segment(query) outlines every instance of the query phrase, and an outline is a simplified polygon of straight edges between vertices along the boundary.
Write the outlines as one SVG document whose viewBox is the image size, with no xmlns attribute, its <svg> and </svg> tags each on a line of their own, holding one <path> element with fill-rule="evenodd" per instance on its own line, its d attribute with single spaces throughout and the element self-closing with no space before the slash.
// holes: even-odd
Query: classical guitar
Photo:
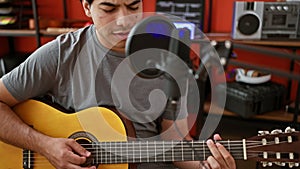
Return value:
<svg viewBox="0 0 300 169">
<path fill-rule="evenodd" d="M 126 130 L 120 118 L 109 109 L 98 107 L 91 108 L 72 114 L 67 114 L 39 101 L 29 100 L 14 107 L 15 111 L 26 123 L 37 130 L 50 136 L 56 137 L 73 138 L 88 150 L 92 152 L 92 156 L 85 165 L 97 165 L 99 169 L 125 169 L 129 167 L 128 163 L 159 162 L 204 160 L 211 154 L 204 141 L 127 141 Z M 247 139 L 232 141 L 220 141 L 231 153 L 235 159 L 239 159 L 246 160 L 251 159 L 261 161 L 265 167 L 274 163 L 282 166 L 286 165 L 290 167 L 294 167 L 299 165 L 299 156 L 300 150 L 299 133 L 288 127 L 284 133 L 276 130 L 268 134 L 262 131 L 260 136 L 257 136 Z M 25 150 L 0 142 L 0 159 L 1 169 L 50 169 L 54 167 L 42 156 L 29 150 Z"/>
</svg>

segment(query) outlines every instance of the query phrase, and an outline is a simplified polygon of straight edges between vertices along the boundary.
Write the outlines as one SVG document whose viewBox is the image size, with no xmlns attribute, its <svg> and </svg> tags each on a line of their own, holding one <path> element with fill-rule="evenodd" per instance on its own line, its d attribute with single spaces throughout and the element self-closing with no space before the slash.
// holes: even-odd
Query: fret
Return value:
<svg viewBox="0 0 300 169">
<path fill-rule="evenodd" d="M 164 140 L 162 143 L 162 149 L 163 153 L 162 151 L 163 158 L 163 161 L 165 161 L 165 153 Z"/>
<path fill-rule="evenodd" d="M 96 153 L 95 154 L 96 158 L 95 159 L 95 163 L 93 164 L 99 164 L 99 153 L 98 155 L 99 150 L 99 146 L 97 146 L 97 144 L 93 142 L 92 144 L 93 146 L 92 145 L 93 149 L 96 148 Z"/>
<path fill-rule="evenodd" d="M 118 144 L 115 143 L 114 146 L 115 144 L 114 148 L 115 146 L 115 150 L 114 154 L 115 158 L 115 162 L 119 162 L 120 156 L 121 158 L 123 157 L 119 155 L 120 151 L 116 151 L 118 150 Z M 119 145 L 121 145 L 120 143 Z"/>
<path fill-rule="evenodd" d="M 181 142 L 181 153 L 182 161 L 184 161 L 183 148 L 183 142 Z"/>
<path fill-rule="evenodd" d="M 231 152 L 230 141 L 231 140 L 227 140 L 227 148 L 229 152 Z"/>
<path fill-rule="evenodd" d="M 141 143 L 143 142 L 139 142 L 139 146 L 140 158 L 140 164 L 142 161 L 142 147 Z"/>
<path fill-rule="evenodd" d="M 157 162 L 157 157 L 156 146 L 155 142 L 156 144 L 156 141 L 154 141 L 154 158 L 155 158 L 154 162 Z"/>
<path fill-rule="evenodd" d="M 193 140 L 191 141 L 192 145 L 192 158 L 193 162 L 195 160 L 194 157 L 195 157 L 194 150 L 195 152 L 194 147 L 194 141 Z"/>
<path fill-rule="evenodd" d="M 105 163 L 108 163 L 108 155 L 109 154 L 105 153 L 105 157 L 104 155 L 105 159 Z M 104 148 L 105 152 L 107 152 L 108 152 L 107 149 L 107 142 L 104 143 Z"/>
<path fill-rule="evenodd" d="M 112 161 L 112 148 L 111 150 L 112 145 L 111 147 L 112 142 L 109 142 L 109 150 L 110 148 L 109 155 L 110 153 L 109 160 L 111 164 Z"/>
<path fill-rule="evenodd" d="M 122 164 L 123 162 L 123 149 L 121 143 L 119 147 L 120 147 L 120 158 Z"/>
<path fill-rule="evenodd" d="M 132 142 L 132 153 L 133 151 L 132 155 L 133 163 L 135 163 L 135 154 L 134 149 L 135 151 L 134 146 L 134 142 Z"/>
<path fill-rule="evenodd" d="M 128 155 L 129 149 L 129 143 L 125 144 L 127 145 L 126 148 L 126 156 L 125 154 L 126 158 L 126 161 L 129 161 L 129 153 Z"/>
<path fill-rule="evenodd" d="M 174 146 L 174 141 L 172 139 L 172 145 L 171 149 L 172 155 L 172 161 L 174 161 L 174 150 L 175 144 Z"/>
<path fill-rule="evenodd" d="M 100 146 L 100 164 L 103 164 L 103 157 L 102 159 L 103 155 L 102 153 L 105 151 L 102 151 L 102 146 Z M 98 154 L 98 153 L 97 152 L 97 154 Z"/>
<path fill-rule="evenodd" d="M 203 153 L 203 160 L 206 160 L 206 149 L 205 148 L 206 146 L 204 141 L 202 141 Z"/>
<path fill-rule="evenodd" d="M 149 148 L 148 141 L 146 142 L 147 152 L 147 162 L 150 162 L 149 157 Z"/>
</svg>

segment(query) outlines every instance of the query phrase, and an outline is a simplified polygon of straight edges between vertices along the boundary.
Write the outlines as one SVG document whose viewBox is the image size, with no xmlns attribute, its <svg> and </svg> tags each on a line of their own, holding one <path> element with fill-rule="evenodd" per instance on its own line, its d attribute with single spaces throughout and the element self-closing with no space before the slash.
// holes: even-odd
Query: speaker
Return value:
<svg viewBox="0 0 300 169">
<path fill-rule="evenodd" d="M 233 18 L 232 37 L 234 39 L 259 39 L 261 38 L 262 26 L 263 15 L 264 7 L 264 2 L 252 2 L 236 1 L 234 4 L 234 14 Z"/>
</svg>

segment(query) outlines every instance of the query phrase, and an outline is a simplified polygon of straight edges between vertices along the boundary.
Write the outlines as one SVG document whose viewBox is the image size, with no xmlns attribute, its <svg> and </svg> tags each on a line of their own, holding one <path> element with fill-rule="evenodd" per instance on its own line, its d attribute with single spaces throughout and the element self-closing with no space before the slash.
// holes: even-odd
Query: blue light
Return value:
<svg viewBox="0 0 300 169">
<path fill-rule="evenodd" d="M 168 24 L 161 22 L 152 22 L 148 24 L 147 24 L 145 29 L 145 33 L 148 33 L 152 35 L 153 37 L 158 38 L 162 38 L 166 36 L 170 36 L 171 35 L 171 31 L 172 31 L 169 24 Z"/>
</svg>

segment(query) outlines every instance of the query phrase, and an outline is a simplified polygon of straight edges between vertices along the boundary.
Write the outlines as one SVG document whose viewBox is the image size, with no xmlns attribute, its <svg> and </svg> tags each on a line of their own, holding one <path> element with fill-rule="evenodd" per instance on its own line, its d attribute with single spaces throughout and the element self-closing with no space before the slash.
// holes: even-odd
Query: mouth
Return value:
<svg viewBox="0 0 300 169">
<path fill-rule="evenodd" d="M 129 34 L 129 31 L 114 31 L 113 34 L 114 35 L 119 39 L 122 40 L 126 40 Z"/>
</svg>

